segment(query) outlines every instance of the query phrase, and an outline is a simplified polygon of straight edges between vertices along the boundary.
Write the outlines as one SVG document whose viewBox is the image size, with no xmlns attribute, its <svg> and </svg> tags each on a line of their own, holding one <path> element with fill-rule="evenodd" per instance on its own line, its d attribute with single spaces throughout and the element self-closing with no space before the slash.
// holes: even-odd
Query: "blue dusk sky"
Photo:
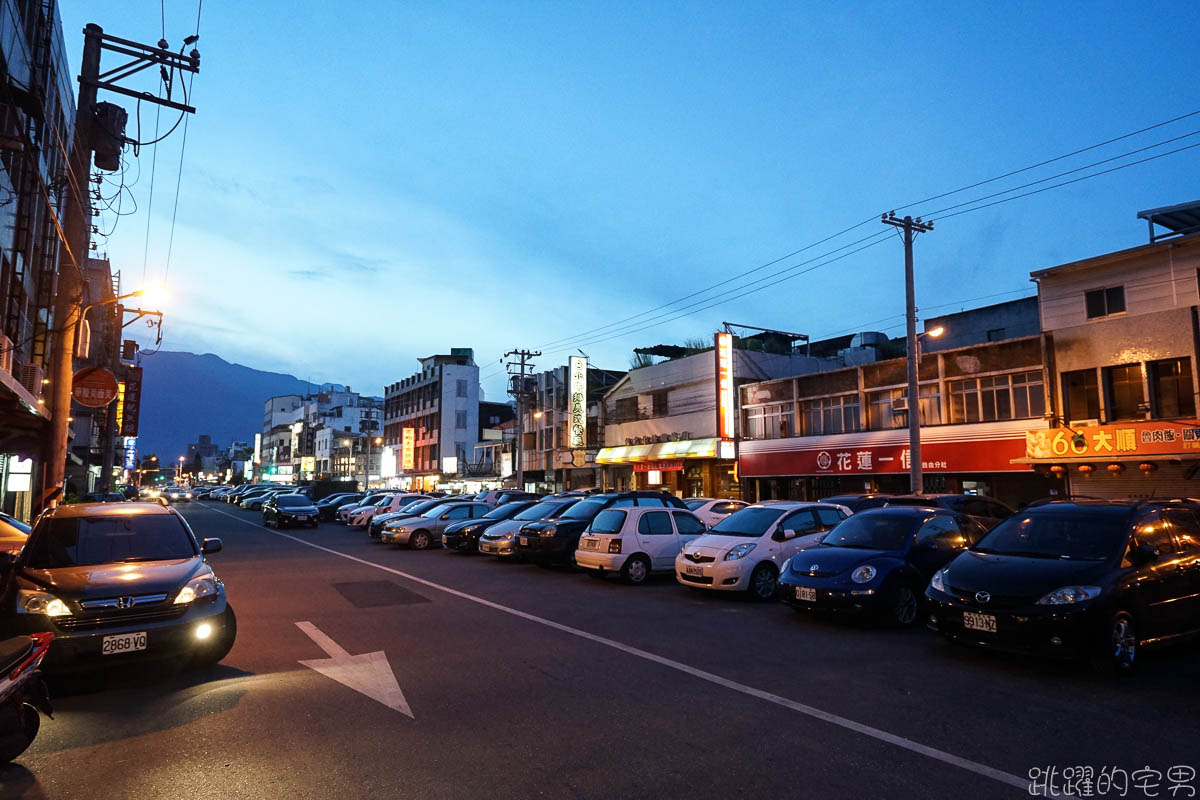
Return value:
<svg viewBox="0 0 1200 800">
<path fill-rule="evenodd" d="M 1194 79 L 1200 23 L 1194 2 L 980 3 L 339 2 L 207 0 L 200 22 L 201 73 L 195 78 L 182 167 L 183 125 L 157 146 L 126 152 L 125 191 L 115 175 L 104 195 L 120 193 L 122 217 L 105 212 L 101 243 L 128 289 L 164 281 L 170 285 L 163 349 L 215 353 L 231 361 L 373 393 L 416 370 L 416 357 L 473 346 L 489 399 L 503 399 L 502 352 L 521 347 L 544 350 L 539 368 L 560 364 L 579 346 L 598 366 L 626 369 L 632 348 L 711 335 L 724 320 L 823 336 L 865 330 L 903 331 L 903 249 L 878 221 L 878 214 L 1200 110 Z M 1200 147 L 1038 194 L 943 220 L 916 247 L 918 305 L 929 315 L 1030 295 L 1029 271 L 1146 242 L 1139 210 L 1200 199 Z M 61 7 L 72 68 L 77 71 L 84 23 L 95 22 L 114 35 L 151 43 L 165 34 L 174 49 L 196 29 L 196 1 L 64 0 Z M 938 219 L 938 210 L 1144 148 L 1148 150 L 1029 187 L 1035 189 L 1200 142 L 1199 114 L 1027 172 L 907 209 Z M 751 294 L 778 270 L 805 263 L 789 275 L 847 253 L 847 257 Z M 744 277 L 733 278 L 865 221 L 859 228 Z M 153 139 L 155 110 L 142 104 L 141 139 Z M 108 94 L 130 110 L 129 135 L 136 135 L 135 101 Z M 132 87 L 157 90 L 150 72 Z M 178 115 L 162 111 L 160 133 Z M 178 210 L 170 244 L 178 174 Z"/>
</svg>

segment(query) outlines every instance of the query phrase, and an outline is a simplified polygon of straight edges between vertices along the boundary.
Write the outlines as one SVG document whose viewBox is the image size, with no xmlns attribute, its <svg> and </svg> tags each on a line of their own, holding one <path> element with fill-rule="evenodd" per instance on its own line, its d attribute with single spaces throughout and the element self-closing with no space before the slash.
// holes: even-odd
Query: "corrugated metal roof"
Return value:
<svg viewBox="0 0 1200 800">
<path fill-rule="evenodd" d="M 1200 200 L 1187 203 L 1143 211 L 1137 214 L 1138 219 L 1146 219 L 1150 224 L 1150 234 L 1152 242 L 1162 238 L 1178 235 L 1183 235 L 1200 231 Z M 1161 234 L 1155 234 L 1154 226 L 1165 228 L 1170 232 Z"/>
</svg>

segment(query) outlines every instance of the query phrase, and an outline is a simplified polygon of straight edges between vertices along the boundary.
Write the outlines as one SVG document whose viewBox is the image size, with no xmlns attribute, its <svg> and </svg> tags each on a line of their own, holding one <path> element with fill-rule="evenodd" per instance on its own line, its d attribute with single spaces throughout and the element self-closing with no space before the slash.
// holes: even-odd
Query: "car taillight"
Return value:
<svg viewBox="0 0 1200 800">
<path fill-rule="evenodd" d="M 622 539 L 610 539 L 608 545 L 608 553 L 613 554 L 620 554 L 622 551 Z"/>
</svg>

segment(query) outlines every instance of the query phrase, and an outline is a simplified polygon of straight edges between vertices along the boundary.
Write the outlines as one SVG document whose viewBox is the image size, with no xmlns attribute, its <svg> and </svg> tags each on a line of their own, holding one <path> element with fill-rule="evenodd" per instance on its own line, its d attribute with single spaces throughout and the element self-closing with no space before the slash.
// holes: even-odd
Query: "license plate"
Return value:
<svg viewBox="0 0 1200 800">
<path fill-rule="evenodd" d="M 486 543 L 482 543 L 478 546 L 482 552 L 492 552 L 492 545 Z"/>
<path fill-rule="evenodd" d="M 527 546 L 529 544 L 529 540 L 528 537 L 519 537 L 519 544 L 523 546 Z"/>
<path fill-rule="evenodd" d="M 102 655 L 106 655 L 143 650 L 147 650 L 147 632 L 138 632 L 127 634 L 107 636 L 102 638 Z"/>
<path fill-rule="evenodd" d="M 599 540 L 590 539 L 588 540 L 584 540 L 584 548 L 590 550 L 595 550 L 598 548 Z"/>
<path fill-rule="evenodd" d="M 811 587 L 797 586 L 796 589 L 796 596 L 800 601 L 815 603 L 817 600 L 816 589 Z"/>
<path fill-rule="evenodd" d="M 699 577 L 703 577 L 703 568 L 698 566 L 685 566 L 684 569 L 685 574 L 692 576 Z"/>
<path fill-rule="evenodd" d="M 309 516 L 304 515 L 300 515 L 296 517 L 297 521 L 306 522 L 310 520 Z"/>
<path fill-rule="evenodd" d="M 963 622 L 964 628 L 979 631 L 993 633 L 997 632 L 997 621 L 994 615 L 971 612 L 964 612 Z"/>
</svg>

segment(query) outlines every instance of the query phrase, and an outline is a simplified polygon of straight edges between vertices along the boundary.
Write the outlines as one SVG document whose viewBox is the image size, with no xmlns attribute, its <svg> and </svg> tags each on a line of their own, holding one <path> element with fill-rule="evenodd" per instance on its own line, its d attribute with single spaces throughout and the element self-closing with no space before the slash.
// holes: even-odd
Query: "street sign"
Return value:
<svg viewBox="0 0 1200 800">
<path fill-rule="evenodd" d="M 102 367 L 85 367 L 74 374 L 72 384 L 72 396 L 76 402 L 88 407 L 96 408 L 105 407 L 117 397 L 119 388 L 117 380 L 111 371 Z"/>
</svg>

